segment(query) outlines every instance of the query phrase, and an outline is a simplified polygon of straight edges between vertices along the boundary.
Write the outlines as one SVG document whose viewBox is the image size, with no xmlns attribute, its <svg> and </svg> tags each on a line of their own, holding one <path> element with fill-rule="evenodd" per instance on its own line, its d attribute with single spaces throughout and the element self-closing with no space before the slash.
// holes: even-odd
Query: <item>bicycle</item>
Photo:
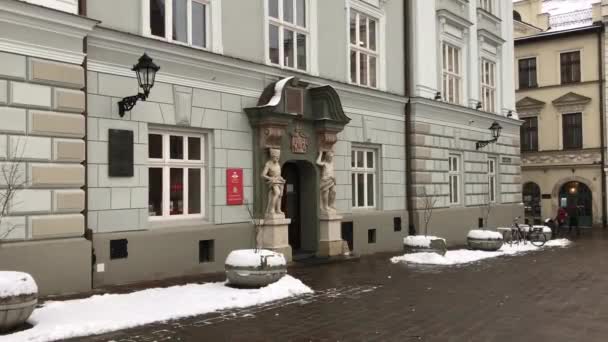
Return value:
<svg viewBox="0 0 608 342">
<path fill-rule="evenodd" d="M 523 242 L 524 246 L 529 240 L 532 245 L 537 247 L 541 247 L 545 244 L 547 240 L 545 235 L 543 231 L 543 227 L 535 227 L 528 224 L 527 229 L 521 227 L 518 223 L 519 217 L 516 217 L 511 228 L 511 233 L 507 241 L 511 247 L 513 243 L 518 243 Z"/>
</svg>

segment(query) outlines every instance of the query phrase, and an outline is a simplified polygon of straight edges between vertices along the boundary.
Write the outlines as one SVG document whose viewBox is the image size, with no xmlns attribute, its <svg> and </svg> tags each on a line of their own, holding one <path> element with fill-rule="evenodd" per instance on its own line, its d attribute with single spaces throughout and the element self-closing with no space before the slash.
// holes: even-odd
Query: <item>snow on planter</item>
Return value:
<svg viewBox="0 0 608 342">
<path fill-rule="evenodd" d="M 439 237 L 419 235 L 420 236 L 408 236 L 404 238 L 404 245 L 410 246 L 413 247 L 426 247 L 426 248 L 430 247 L 431 243 L 431 241 L 436 240 L 443 240 L 445 243 L 445 239 Z"/>
<path fill-rule="evenodd" d="M 231 285 L 243 287 L 261 287 L 276 282 L 287 273 L 286 262 L 283 254 L 261 249 L 256 250 L 250 249 L 244 250 L 234 250 L 228 256 L 225 263 L 225 270 L 228 281 Z"/>
<path fill-rule="evenodd" d="M 12 297 L 26 295 L 37 294 L 38 288 L 36 283 L 30 274 L 25 273 L 21 272 L 7 271 L 0 271 L 0 298 Z"/>
<path fill-rule="evenodd" d="M 227 309 L 248 307 L 295 296 L 314 292 L 299 280 L 287 275 L 277 282 L 263 288 L 245 290 L 232 288 L 223 283 L 190 284 L 165 288 L 156 288 L 125 294 L 109 294 L 93 296 L 85 299 L 44 303 L 43 307 L 35 310 L 28 322 L 34 326 L 30 329 L 0 337 L 0 341 L 23 342 L 46 342 L 106 333 L 161 321 L 165 321 L 194 316 Z"/>
<path fill-rule="evenodd" d="M 563 239 L 548 241 L 543 247 L 537 247 L 531 244 L 508 245 L 504 245 L 497 251 L 493 251 L 465 250 L 465 249 L 449 251 L 443 256 L 433 253 L 423 253 L 407 254 L 391 258 L 391 263 L 398 263 L 402 262 L 414 264 L 441 265 L 452 265 L 467 264 L 486 259 L 507 255 L 512 255 L 541 250 L 551 247 L 567 247 L 571 244 L 571 240 Z"/>
<path fill-rule="evenodd" d="M 283 254 L 274 252 L 269 250 L 259 249 L 260 250 L 248 249 L 243 250 L 236 250 L 231 252 L 226 259 L 226 265 L 241 267 L 261 267 L 264 259 L 265 258 L 267 266 L 273 267 L 276 266 L 283 266 L 287 264 Z"/>
<path fill-rule="evenodd" d="M 495 231 L 485 230 L 470 230 L 467 236 L 467 237 L 471 239 L 488 240 L 502 240 L 503 238 L 501 233 Z"/>
</svg>

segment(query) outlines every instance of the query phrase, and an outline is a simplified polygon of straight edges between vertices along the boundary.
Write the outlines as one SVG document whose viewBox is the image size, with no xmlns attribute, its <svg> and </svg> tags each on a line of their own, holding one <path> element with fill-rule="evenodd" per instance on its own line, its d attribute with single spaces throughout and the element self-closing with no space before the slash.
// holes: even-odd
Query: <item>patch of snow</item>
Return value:
<svg viewBox="0 0 608 342">
<path fill-rule="evenodd" d="M 228 256 L 225 263 L 227 265 L 239 267 L 260 267 L 262 264 L 262 259 L 264 256 L 269 267 L 286 265 L 286 261 L 283 254 L 274 252 L 269 250 L 261 249 L 256 250 L 252 249 L 245 249 L 241 250 L 233 250 Z"/>
<path fill-rule="evenodd" d="M 281 100 L 283 89 L 287 83 L 289 81 L 295 77 L 291 76 L 278 81 L 275 85 L 275 92 L 273 96 L 268 103 L 262 106 L 262 107 L 273 106 L 277 106 Z"/>
<path fill-rule="evenodd" d="M 310 288 L 297 279 L 287 275 L 276 282 L 260 289 L 237 289 L 229 287 L 224 283 L 188 284 L 188 285 L 149 289 L 127 294 L 110 294 L 93 296 L 85 299 L 45 303 L 43 307 L 35 310 L 28 322 L 34 326 L 30 329 L 0 337 L 0 341 L 22 342 L 46 342 L 106 333 L 152 323 L 199 315 L 225 309 L 248 307 L 289 297 L 313 292 Z"/>
<path fill-rule="evenodd" d="M 498 232 L 494 231 L 486 230 L 470 230 L 467 236 L 469 238 L 473 239 L 494 240 L 502 240 L 503 238 L 502 234 Z"/>
<path fill-rule="evenodd" d="M 404 238 L 404 244 L 408 246 L 415 247 L 422 247 L 426 248 L 430 247 L 431 241 L 434 240 L 443 240 L 445 243 L 445 239 L 438 237 L 434 236 L 430 236 L 418 235 L 416 236 L 408 236 Z"/>
<path fill-rule="evenodd" d="M 440 265 L 451 265 L 466 264 L 486 259 L 498 257 L 506 255 L 514 255 L 522 253 L 540 250 L 549 247 L 568 247 L 572 242 L 564 238 L 558 240 L 551 240 L 541 247 L 537 247 L 529 243 L 525 244 L 518 244 L 512 245 L 504 244 L 499 250 L 494 252 L 466 250 L 466 249 L 448 251 L 444 256 L 434 253 L 419 253 L 407 254 L 400 256 L 394 257 L 390 259 L 392 263 L 396 263 L 403 262 L 415 264 Z"/>
<path fill-rule="evenodd" d="M 0 298 L 10 297 L 14 296 L 27 295 L 33 294 L 38 292 L 38 288 L 36 283 L 30 274 L 21 272 L 9 271 L 0 271 Z"/>
<path fill-rule="evenodd" d="M 542 6 L 542 10 L 544 13 L 548 13 L 552 16 L 574 12 L 582 10 L 592 9 L 592 4 L 602 1 L 600 0 L 544 0 Z"/>
</svg>

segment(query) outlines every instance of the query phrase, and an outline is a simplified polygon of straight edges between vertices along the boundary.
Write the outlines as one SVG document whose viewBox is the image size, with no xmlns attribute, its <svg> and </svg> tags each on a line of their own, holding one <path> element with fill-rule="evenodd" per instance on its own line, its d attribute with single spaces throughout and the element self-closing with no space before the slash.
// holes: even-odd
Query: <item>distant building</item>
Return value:
<svg viewBox="0 0 608 342">
<path fill-rule="evenodd" d="M 521 131 L 521 139 L 523 178 L 523 197 L 527 219 L 531 222 L 540 223 L 543 219 L 556 216 L 558 207 L 564 207 L 572 214 L 578 215 L 580 225 L 587 227 L 606 221 L 604 156 L 602 152 L 605 147 L 605 120 L 602 105 L 603 88 L 602 61 L 604 29 L 599 19 L 599 4 L 587 3 L 588 7 L 573 7 L 569 13 L 562 7 L 537 0 L 525 0 L 514 3 L 515 26 L 515 54 L 517 111 L 524 122 Z M 542 11 L 549 8 L 558 12 L 553 15 Z"/>
</svg>

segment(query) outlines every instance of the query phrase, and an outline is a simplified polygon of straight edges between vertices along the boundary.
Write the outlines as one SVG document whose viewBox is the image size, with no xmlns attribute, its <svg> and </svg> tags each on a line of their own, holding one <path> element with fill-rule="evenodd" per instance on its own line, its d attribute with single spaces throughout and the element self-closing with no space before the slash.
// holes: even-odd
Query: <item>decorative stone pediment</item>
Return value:
<svg viewBox="0 0 608 342">
<path fill-rule="evenodd" d="M 555 107 L 562 113 L 583 112 L 584 108 L 591 100 L 591 98 L 572 92 L 570 92 L 556 99 L 552 102 Z"/>
<path fill-rule="evenodd" d="M 516 106 L 517 110 L 520 115 L 520 117 L 525 116 L 532 116 L 539 115 L 541 110 L 545 106 L 545 102 L 535 99 L 531 97 L 525 97 L 516 102 Z"/>
</svg>

